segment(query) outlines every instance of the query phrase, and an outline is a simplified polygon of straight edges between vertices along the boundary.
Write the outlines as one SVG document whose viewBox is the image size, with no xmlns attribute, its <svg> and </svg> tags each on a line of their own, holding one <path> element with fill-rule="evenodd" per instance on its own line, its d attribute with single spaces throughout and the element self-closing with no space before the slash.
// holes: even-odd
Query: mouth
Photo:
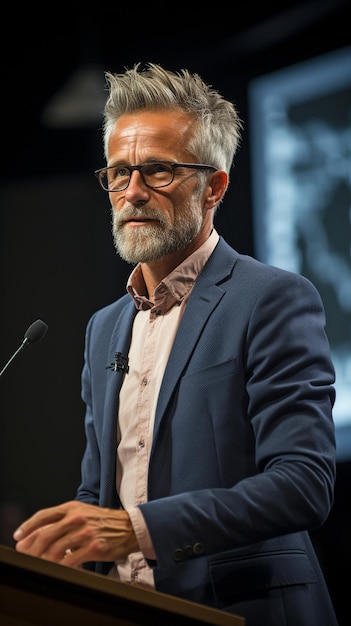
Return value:
<svg viewBox="0 0 351 626">
<path fill-rule="evenodd" d="M 123 222 L 123 225 L 134 225 L 138 226 L 142 225 L 149 224 L 156 221 L 155 219 L 143 217 L 140 217 L 136 218 L 132 218 L 128 219 Z"/>
<path fill-rule="evenodd" d="M 127 228 L 140 227 L 144 226 L 145 227 L 152 225 L 161 225 L 163 216 L 159 210 L 150 210 L 146 207 L 128 207 L 121 211 L 114 214 L 115 228 L 120 229 L 125 227 Z"/>
</svg>

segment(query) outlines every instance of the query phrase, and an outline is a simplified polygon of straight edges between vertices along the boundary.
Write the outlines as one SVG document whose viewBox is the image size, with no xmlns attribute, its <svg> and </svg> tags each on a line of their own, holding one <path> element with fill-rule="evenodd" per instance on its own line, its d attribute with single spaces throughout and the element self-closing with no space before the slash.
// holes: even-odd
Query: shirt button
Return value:
<svg viewBox="0 0 351 626">
<path fill-rule="evenodd" d="M 147 378 L 143 378 L 142 383 L 143 386 L 146 386 L 148 384 L 148 380 Z"/>
<path fill-rule="evenodd" d="M 145 442 L 142 438 L 139 442 L 139 446 L 140 448 L 144 448 L 145 444 Z"/>
<path fill-rule="evenodd" d="M 156 309 L 155 312 L 156 316 L 161 316 L 162 314 L 162 310 L 160 309 Z"/>
</svg>

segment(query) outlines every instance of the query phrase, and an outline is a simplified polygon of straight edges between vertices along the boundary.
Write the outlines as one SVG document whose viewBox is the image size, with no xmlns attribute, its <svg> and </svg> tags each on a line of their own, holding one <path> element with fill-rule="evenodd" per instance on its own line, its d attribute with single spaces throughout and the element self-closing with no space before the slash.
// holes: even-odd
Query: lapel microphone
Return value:
<svg viewBox="0 0 351 626">
<path fill-rule="evenodd" d="M 119 371 L 125 372 L 123 373 L 128 373 L 129 369 L 129 360 L 128 356 L 124 356 L 121 352 L 116 352 L 115 355 L 115 362 L 110 365 L 105 368 L 116 372 Z"/>
</svg>

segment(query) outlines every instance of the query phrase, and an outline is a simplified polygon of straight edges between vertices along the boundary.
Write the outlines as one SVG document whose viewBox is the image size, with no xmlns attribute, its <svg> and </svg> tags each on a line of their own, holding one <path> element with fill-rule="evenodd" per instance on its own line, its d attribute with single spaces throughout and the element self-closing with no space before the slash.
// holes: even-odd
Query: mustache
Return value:
<svg viewBox="0 0 351 626">
<path fill-rule="evenodd" d="M 139 207 L 134 206 L 130 205 L 132 206 L 125 207 L 117 212 L 113 212 L 113 221 L 116 226 L 122 225 L 126 221 L 141 218 L 157 220 L 163 223 L 165 222 L 165 218 L 163 212 L 159 208 L 145 207 L 147 206 Z"/>
</svg>

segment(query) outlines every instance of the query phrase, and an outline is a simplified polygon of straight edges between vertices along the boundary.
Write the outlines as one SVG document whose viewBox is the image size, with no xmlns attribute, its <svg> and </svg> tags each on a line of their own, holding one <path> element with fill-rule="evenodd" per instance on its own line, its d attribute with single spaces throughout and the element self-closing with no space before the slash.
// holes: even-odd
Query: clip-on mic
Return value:
<svg viewBox="0 0 351 626">
<path fill-rule="evenodd" d="M 129 362 L 128 356 L 124 356 L 121 352 L 116 352 L 115 355 L 115 362 L 111 364 L 112 365 L 106 367 L 106 369 L 110 369 L 116 372 L 117 371 L 122 371 L 126 373 L 128 373 L 129 369 L 128 361 Z"/>
</svg>

